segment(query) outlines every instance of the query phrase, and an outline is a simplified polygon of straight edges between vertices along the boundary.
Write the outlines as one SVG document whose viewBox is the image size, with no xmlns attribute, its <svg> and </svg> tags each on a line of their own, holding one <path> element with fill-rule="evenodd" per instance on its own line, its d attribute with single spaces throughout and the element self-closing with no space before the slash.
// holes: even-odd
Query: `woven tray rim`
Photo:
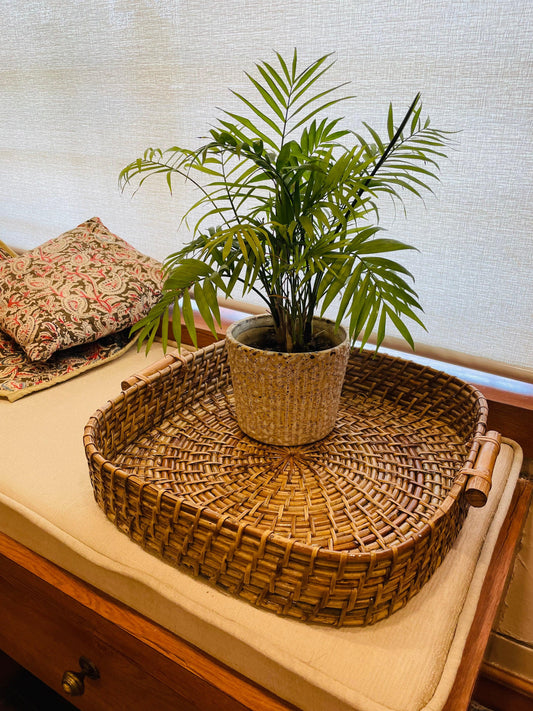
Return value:
<svg viewBox="0 0 533 711">
<path fill-rule="evenodd" d="M 429 366 L 389 354 L 378 353 L 379 360 L 402 363 L 421 372 L 444 378 L 448 385 L 454 385 L 460 390 L 467 390 L 479 405 L 479 415 L 468 454 L 452 486 L 433 517 L 419 529 L 411 531 L 403 541 L 383 549 L 368 551 L 348 550 L 340 551 L 286 537 L 274 531 L 268 531 L 268 541 L 285 549 L 289 543 L 291 552 L 308 556 L 314 553 L 323 560 L 337 563 L 346 557 L 355 558 L 363 563 L 386 560 L 400 555 L 431 534 L 436 525 L 458 502 L 463 493 L 468 477 L 461 470 L 472 466 L 475 461 L 480 444 L 479 439 L 486 433 L 488 408 L 486 399 L 476 387 L 454 376 Z M 147 376 L 142 376 L 128 389 L 120 394 L 91 416 L 84 430 L 84 443 L 88 460 L 111 471 L 113 480 L 123 481 L 124 487 L 136 486 L 141 498 L 144 493 L 152 494 L 157 500 L 167 497 L 175 502 L 179 497 L 176 493 L 166 490 L 162 492 L 154 485 L 145 481 L 137 475 L 120 468 L 100 453 L 93 442 L 93 432 L 99 421 L 110 411 L 124 402 L 141 396 L 161 378 L 170 377 L 188 365 L 220 353 L 225 347 L 225 341 L 219 341 L 206 347 L 180 357 L 160 370 Z M 230 515 L 222 515 L 206 506 L 200 506 L 182 499 L 181 510 L 196 514 L 201 511 L 200 515 L 218 525 L 219 529 L 226 527 L 236 532 L 242 529 L 251 538 L 261 542 L 265 536 L 265 530 L 248 523 L 239 522 Z M 204 390 L 205 394 L 221 388 L 220 384 L 215 383 Z M 351 356 L 359 351 L 354 349 Z M 371 351 L 364 351 L 367 356 Z"/>
</svg>

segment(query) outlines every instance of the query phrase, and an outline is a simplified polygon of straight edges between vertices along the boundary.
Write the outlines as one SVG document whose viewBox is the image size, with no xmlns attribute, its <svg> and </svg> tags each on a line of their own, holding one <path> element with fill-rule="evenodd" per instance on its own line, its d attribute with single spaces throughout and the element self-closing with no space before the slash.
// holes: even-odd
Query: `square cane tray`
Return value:
<svg viewBox="0 0 533 711">
<path fill-rule="evenodd" d="M 400 358 L 355 351 L 350 356 L 337 424 L 331 434 L 317 443 L 295 447 L 264 445 L 243 434 L 234 418 L 231 380 L 223 341 L 183 357 L 175 352 L 150 369 L 123 382 L 123 391 L 89 419 L 83 437 L 95 499 L 111 521 L 146 550 L 257 606 L 301 620 L 332 625 L 369 625 L 400 609 L 426 583 L 453 544 L 470 505 L 483 505 L 490 487 L 490 476 L 499 448 L 499 433 L 486 433 L 487 402 L 476 389 L 451 376 Z"/>
</svg>

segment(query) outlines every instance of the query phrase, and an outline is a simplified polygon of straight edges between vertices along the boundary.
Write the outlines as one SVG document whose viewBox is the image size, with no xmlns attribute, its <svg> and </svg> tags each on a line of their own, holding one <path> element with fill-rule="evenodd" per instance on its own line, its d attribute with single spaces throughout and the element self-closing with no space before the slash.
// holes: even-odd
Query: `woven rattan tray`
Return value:
<svg viewBox="0 0 533 711">
<path fill-rule="evenodd" d="M 184 357 L 169 354 L 159 365 L 123 383 L 123 392 L 92 416 L 85 429 L 84 442 L 96 501 L 116 526 L 149 551 L 262 608 L 307 621 L 337 625 L 362 625 L 377 622 L 402 607 L 428 580 L 454 542 L 470 504 L 483 504 L 499 445 L 497 433 L 485 433 L 487 409 L 485 400 L 476 389 L 444 373 L 390 356 L 353 352 L 350 358 L 337 426 L 328 437 L 312 445 L 285 447 L 260 444 L 241 433 L 233 417 L 232 390 L 223 341 Z"/>
</svg>

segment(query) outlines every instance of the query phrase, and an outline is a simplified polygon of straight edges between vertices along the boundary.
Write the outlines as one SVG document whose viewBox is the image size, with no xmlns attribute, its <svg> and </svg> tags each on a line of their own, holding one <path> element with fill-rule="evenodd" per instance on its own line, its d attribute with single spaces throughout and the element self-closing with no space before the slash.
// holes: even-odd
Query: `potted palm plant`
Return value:
<svg viewBox="0 0 533 711">
<path fill-rule="evenodd" d="M 390 104 L 383 135 L 366 123 L 358 133 L 341 126 L 341 117 L 329 118 L 329 111 L 350 96 L 338 96 L 345 83 L 323 88 L 322 79 L 334 62 L 328 54 L 300 69 L 296 49 L 289 62 L 276 52 L 276 62 L 259 62 L 256 75 L 246 74 L 256 92 L 252 98 L 233 92 L 244 107 L 243 112 L 224 111 L 202 146 L 192 149 L 175 146 L 165 150 L 150 148 L 120 172 L 122 187 L 162 173 L 171 191 L 175 176 L 194 183 L 200 194 L 183 219 L 199 214 L 192 227 L 192 239 L 165 261 L 166 278 L 161 299 L 133 329 L 140 332 L 139 344 L 150 346 L 162 321 L 164 340 L 170 327 L 179 344 L 182 317 L 194 344 L 196 340 L 191 295 L 207 325 L 215 332 L 215 321 L 220 322 L 218 295 L 231 296 L 238 288 L 243 295 L 253 292 L 265 303 L 269 313 L 234 325 L 226 333 L 239 426 L 254 438 L 276 444 L 301 444 L 323 437 L 333 428 L 350 344 L 359 339 L 362 348 L 375 331 L 378 348 L 390 323 L 414 347 L 408 323 L 421 324 L 419 299 L 412 285 L 412 274 L 389 254 L 413 247 L 380 234 L 379 217 L 380 201 L 385 195 L 400 200 L 405 192 L 419 197 L 432 186 L 450 134 L 434 128 L 421 115 L 421 99 L 418 93 L 398 125 Z M 263 353 L 265 362 L 259 376 L 251 372 Z M 237 370 L 244 369 L 245 383 L 239 386 Z M 331 321 L 323 317 L 332 308 L 336 314 Z M 311 374 L 310 365 L 317 365 L 317 373 Z M 322 383 L 329 374 L 332 382 Z M 307 414 L 311 423 L 302 423 Z M 324 384 L 325 395 L 318 394 Z"/>
</svg>

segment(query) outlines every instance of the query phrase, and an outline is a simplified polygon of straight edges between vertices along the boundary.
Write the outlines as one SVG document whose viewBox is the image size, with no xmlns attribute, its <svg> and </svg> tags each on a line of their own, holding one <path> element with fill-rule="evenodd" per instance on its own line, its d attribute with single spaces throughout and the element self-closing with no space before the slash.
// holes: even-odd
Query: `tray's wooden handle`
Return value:
<svg viewBox="0 0 533 711">
<path fill-rule="evenodd" d="M 485 435 L 478 438 L 480 445 L 476 458 L 472 468 L 463 468 L 460 474 L 465 474 L 469 477 L 466 487 L 466 497 L 469 504 L 475 507 L 481 507 L 485 505 L 491 488 L 491 481 L 493 469 L 500 449 L 501 441 L 501 435 L 495 431 L 489 431 Z"/>
<path fill-rule="evenodd" d="M 141 381 L 146 381 L 147 383 L 150 376 L 177 361 L 186 362 L 184 356 L 178 348 L 174 350 L 169 352 L 162 358 L 149 365 L 138 373 L 133 374 L 128 378 L 121 382 L 121 387 L 122 391 L 126 391 L 135 384 Z"/>
</svg>

